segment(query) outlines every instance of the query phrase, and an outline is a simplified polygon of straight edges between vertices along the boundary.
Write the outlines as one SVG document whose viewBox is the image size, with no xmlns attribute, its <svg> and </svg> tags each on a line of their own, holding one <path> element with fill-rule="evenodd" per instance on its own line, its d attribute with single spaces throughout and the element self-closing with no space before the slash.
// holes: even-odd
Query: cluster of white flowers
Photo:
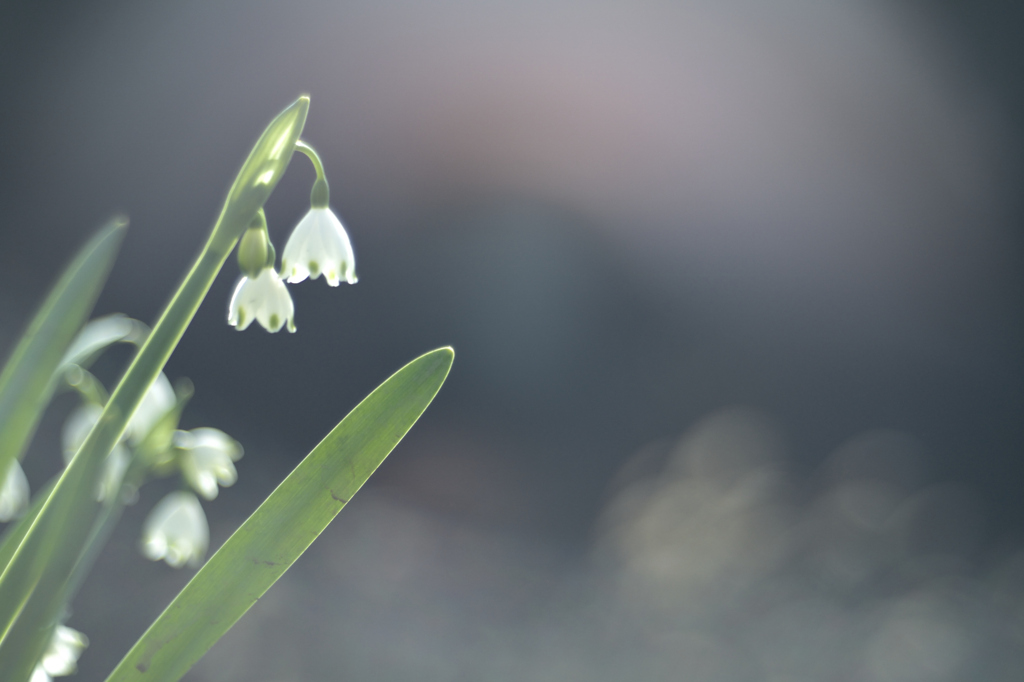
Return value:
<svg viewBox="0 0 1024 682">
<path fill-rule="evenodd" d="M 280 274 L 273 266 L 273 249 L 267 265 L 244 272 L 237 284 L 229 303 L 228 323 L 239 330 L 245 330 L 255 320 L 269 332 L 277 332 L 285 325 L 290 332 L 295 332 L 294 305 L 284 282 L 292 284 L 322 276 L 330 286 L 335 287 L 342 281 L 352 284 L 357 282 L 354 253 L 345 228 L 328 205 L 328 192 L 326 180 L 319 176 L 321 169 L 317 160 L 318 176 L 311 198 L 311 208 L 294 229 L 287 242 L 282 256 Z M 240 260 L 253 257 L 251 253 L 262 253 L 261 248 L 240 256 Z M 256 265 L 264 263 L 257 257 Z"/>
<path fill-rule="evenodd" d="M 177 393 L 166 375 L 160 372 L 144 395 L 119 442 L 113 447 L 96 482 L 95 500 L 105 503 L 130 503 L 137 499 L 137 488 L 147 477 L 179 474 L 190 490 L 172 492 L 153 508 L 144 526 L 139 549 L 151 560 L 163 560 L 173 567 L 198 564 L 206 553 L 209 537 L 207 521 L 196 493 L 207 500 L 216 499 L 220 488 L 233 485 L 237 479 L 235 464 L 244 454 L 240 444 L 222 431 L 207 426 L 184 431 L 177 427 L 182 408 L 191 395 L 191 385 L 187 381 Z M 65 463 L 70 463 L 103 413 L 106 392 L 80 362 L 85 363 L 112 343 L 124 341 L 139 343 L 148 332 L 142 324 L 119 315 L 95 320 L 86 325 L 71 345 L 77 351 L 68 353 L 61 367 L 69 385 L 79 390 L 85 400 L 68 415 L 61 433 L 62 452 Z M 30 496 L 29 482 L 16 458 L 0 478 L 0 522 L 8 522 L 22 515 L 28 507 Z M 38 680 L 48 679 L 42 675 L 60 675 L 56 663 L 36 671 Z M 260 319 L 264 326 L 280 326 L 279 322 Z M 57 630 L 57 636 L 73 630 Z"/>
<path fill-rule="evenodd" d="M 113 446 L 95 483 L 95 499 L 105 505 L 132 504 L 137 498 L 137 488 L 148 478 L 180 473 L 185 488 L 170 493 L 154 506 L 145 521 L 139 547 L 145 557 L 176 567 L 200 565 L 209 546 L 209 527 L 199 496 L 213 501 L 221 488 L 233 485 L 237 479 L 235 464 L 243 454 L 241 446 L 221 430 L 207 427 L 185 430 L 177 428 L 182 409 L 193 392 L 187 379 L 176 390 L 161 371 L 147 390 L 117 443 Z M 318 174 L 311 193 L 310 210 L 293 231 L 284 248 L 280 271 L 275 269 L 276 254 L 268 235 L 265 212 L 259 208 L 239 241 L 238 260 L 243 273 L 230 299 L 227 322 L 239 330 L 247 329 L 254 320 L 271 333 L 286 327 L 295 333 L 294 305 L 285 282 L 292 284 L 321 277 L 331 286 L 357 282 L 353 249 L 343 225 L 329 207 L 329 190 L 318 155 L 304 143 L 297 141 L 295 149 L 311 156 Z M 144 324 L 121 315 L 113 315 L 87 323 L 70 345 L 55 372 L 55 379 L 78 391 L 84 401 L 68 415 L 60 437 L 65 464 L 70 464 L 102 417 L 108 398 L 105 386 L 87 370 L 97 355 L 114 343 L 141 344 L 150 332 Z M 51 682 L 52 677 L 75 673 L 79 655 L 88 644 L 86 636 L 60 622 L 54 628 L 51 641 L 32 674 L 30 682 Z M 0 475 L 0 522 L 7 522 L 25 513 L 31 496 L 28 481 L 17 458 Z"/>
<path fill-rule="evenodd" d="M 189 491 L 175 491 L 164 497 L 150 513 L 144 525 L 140 548 L 145 557 L 155 561 L 164 560 L 168 565 L 177 568 L 187 564 L 194 567 L 202 561 L 209 543 L 209 527 L 201 505 L 195 494 Z M 187 483 L 208 501 L 217 497 L 219 488 L 231 486 L 238 479 L 234 464 L 242 455 L 242 447 L 219 429 L 204 427 L 186 431 L 178 430 L 174 432 L 173 441 L 174 456 Z"/>
<path fill-rule="evenodd" d="M 153 357 L 143 365 L 150 331 L 145 324 L 116 313 L 90 322 L 80 330 L 54 368 L 47 389 L 68 388 L 76 390 L 83 402 L 71 411 L 60 434 L 63 459 L 67 466 L 101 454 L 95 450 L 114 439 L 106 427 L 124 429 L 92 481 L 79 477 L 81 485 L 94 485 L 93 496 L 106 510 L 69 582 L 74 584 L 81 565 L 92 561 L 91 549 L 116 520 L 120 505 L 135 504 L 139 487 L 152 478 L 181 474 L 181 488 L 164 496 L 147 514 L 138 547 L 147 559 L 165 562 L 172 567 L 197 566 L 204 560 L 211 536 L 201 499 L 214 500 L 222 487 L 232 486 L 239 476 L 234 465 L 244 454 L 239 443 L 218 429 L 207 427 L 185 430 L 178 428 L 182 411 L 194 388 L 186 378 L 175 386 L 159 371 L 129 417 L 118 396 L 130 395 L 136 384 L 127 378 L 140 376 L 129 371 L 121 385 L 129 390 L 111 396 L 103 382 L 88 370 L 98 355 L 113 344 L 128 343 L 142 348 L 134 365 L 157 371 Z M 311 158 L 318 174 L 311 193 L 309 211 L 294 229 L 285 246 L 279 271 L 262 206 L 256 209 L 238 242 L 238 260 L 242 273 L 229 302 L 228 323 L 241 331 L 256 321 L 270 333 L 285 327 L 295 333 L 294 305 L 285 282 L 293 284 L 322 276 L 330 286 L 357 282 L 353 249 L 346 231 L 329 206 L 329 191 L 320 159 L 313 149 L 295 138 L 294 128 L 278 136 L 267 160 L 258 160 L 267 151 L 259 145 L 253 155 L 262 166 L 253 173 L 264 200 L 283 169 L 283 154 L 299 150 Z M 52 682 L 52 678 L 73 674 L 88 640 L 84 634 L 64 625 L 67 613 L 37 633 L 50 638 L 28 682 Z M 20 463 L 16 457 L 0 469 L 0 524 L 24 515 L 29 508 L 31 489 Z M 247 190 L 233 190 L 228 203 L 240 197 L 240 206 L 231 216 L 247 211 L 262 197 Z M 61 481 L 67 480 L 71 470 L 66 468 Z M 291 151 L 285 145 L 289 139 L 295 145 Z M 28 527 L 31 515 L 19 523 Z M 247 179 L 246 165 L 239 177 Z"/>
<path fill-rule="evenodd" d="M 178 416 L 179 399 L 166 376 L 161 372 L 148 390 L 131 420 L 121 442 L 116 445 L 108 457 L 96 488 L 96 500 L 113 501 L 117 495 L 134 496 L 134 490 L 122 491 L 124 478 L 132 459 L 132 449 L 150 459 L 151 468 L 160 473 L 178 470 L 187 484 L 208 501 L 216 498 L 220 487 L 229 487 L 238 479 L 234 464 L 243 454 L 241 446 L 223 431 L 208 427 L 187 430 L 173 429 L 165 443 L 154 435 L 157 426 L 171 415 Z M 139 549 L 151 560 L 163 560 L 172 566 L 195 565 L 202 560 L 208 545 L 209 530 L 201 504 L 192 492 L 178 490 L 166 496 L 151 512 L 144 527 Z M 69 462 L 101 415 L 103 407 L 95 403 L 85 402 L 69 414 L 62 433 L 62 444 L 65 461 Z M 19 465 L 15 461 L 0 493 L 0 520 L 7 520 L 23 511 L 28 501 L 28 485 Z"/>
</svg>

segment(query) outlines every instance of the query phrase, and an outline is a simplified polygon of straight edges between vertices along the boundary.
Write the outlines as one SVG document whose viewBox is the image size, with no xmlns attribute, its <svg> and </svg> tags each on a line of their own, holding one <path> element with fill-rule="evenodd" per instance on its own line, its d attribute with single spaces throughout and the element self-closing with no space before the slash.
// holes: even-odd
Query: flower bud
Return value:
<svg viewBox="0 0 1024 682">
<path fill-rule="evenodd" d="M 240 270 L 249 277 L 256 277 L 267 264 L 269 240 L 264 212 L 262 208 L 257 211 L 249 227 L 242 235 L 238 248 L 237 257 Z"/>
</svg>

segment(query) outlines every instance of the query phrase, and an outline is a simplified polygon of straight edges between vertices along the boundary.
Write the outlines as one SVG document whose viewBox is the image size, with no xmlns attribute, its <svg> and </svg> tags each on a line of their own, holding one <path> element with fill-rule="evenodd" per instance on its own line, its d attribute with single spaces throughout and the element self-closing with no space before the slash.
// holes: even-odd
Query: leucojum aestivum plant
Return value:
<svg viewBox="0 0 1024 682">
<path fill-rule="evenodd" d="M 0 515 L 10 522 L 0 543 L 0 675 L 2 682 L 43 682 L 73 672 L 87 638 L 66 624 L 74 596 L 125 507 L 134 501 L 138 487 L 157 477 L 180 476 L 182 485 L 152 508 L 139 545 L 144 556 L 176 566 L 201 564 L 208 545 L 208 526 L 199 497 L 212 501 L 220 487 L 233 484 L 241 446 L 217 428 L 178 429 L 179 418 L 193 390 L 186 380 L 173 386 L 161 371 L 234 247 L 242 274 L 229 303 L 228 322 L 242 331 L 256 321 L 268 331 L 295 330 L 293 303 L 285 284 L 323 277 L 330 286 L 356 282 L 353 252 L 346 232 L 329 207 L 328 187 L 319 155 L 300 138 L 310 103 L 302 96 L 269 124 L 238 173 L 204 247 L 152 329 L 120 314 L 86 322 L 124 236 L 126 221 L 115 218 L 85 245 L 46 298 L 0 374 Z M 415 359 L 384 382 L 349 413 L 206 562 L 109 675 L 108 682 L 179 680 L 289 567 L 346 504 L 422 414 L 444 382 L 454 357 L 451 348 L 440 348 Z M 67 466 L 32 496 L 19 463 L 51 397 L 59 390 L 74 390 L 83 401 L 69 416 L 61 436 Z M 262 208 L 297 151 L 310 158 L 317 172 L 309 210 L 285 244 L 279 272 Z M 88 370 L 98 354 L 116 342 L 138 347 L 128 367 L 111 392 Z"/>
</svg>

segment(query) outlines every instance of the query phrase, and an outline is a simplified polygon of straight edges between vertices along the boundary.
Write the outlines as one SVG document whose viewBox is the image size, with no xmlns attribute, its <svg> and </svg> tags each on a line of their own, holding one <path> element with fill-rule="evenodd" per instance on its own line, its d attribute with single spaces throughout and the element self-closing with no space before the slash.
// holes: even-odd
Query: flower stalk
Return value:
<svg viewBox="0 0 1024 682">
<path fill-rule="evenodd" d="M 340 221 L 329 207 L 329 188 L 320 157 L 312 147 L 300 140 L 296 142 L 295 149 L 305 154 L 313 163 L 317 176 L 310 194 L 310 209 L 294 230 L 286 243 L 282 256 L 281 276 L 293 284 L 308 279 L 317 279 L 322 274 L 329 285 L 335 287 L 343 280 L 350 284 L 357 282 L 354 253 L 348 235 Z"/>
</svg>

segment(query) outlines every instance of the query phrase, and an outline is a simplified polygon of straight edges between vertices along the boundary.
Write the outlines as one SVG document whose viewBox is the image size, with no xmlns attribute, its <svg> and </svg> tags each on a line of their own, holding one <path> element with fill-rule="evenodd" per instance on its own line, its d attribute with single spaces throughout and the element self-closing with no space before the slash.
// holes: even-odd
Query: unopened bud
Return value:
<svg viewBox="0 0 1024 682">
<path fill-rule="evenodd" d="M 267 265 L 269 240 L 264 212 L 261 208 L 256 214 L 249 227 L 243 234 L 238 247 L 237 257 L 240 270 L 250 277 L 258 276 L 259 272 Z"/>
</svg>

